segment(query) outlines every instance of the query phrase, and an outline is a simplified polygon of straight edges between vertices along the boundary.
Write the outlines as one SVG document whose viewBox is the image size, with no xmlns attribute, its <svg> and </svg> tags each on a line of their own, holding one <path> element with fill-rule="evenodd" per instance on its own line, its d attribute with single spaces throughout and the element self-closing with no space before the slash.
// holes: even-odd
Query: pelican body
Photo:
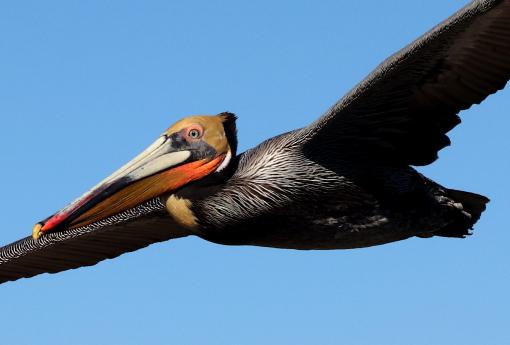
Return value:
<svg viewBox="0 0 510 345">
<path fill-rule="evenodd" d="M 463 238 L 468 235 L 484 210 L 488 199 L 478 194 L 449 189 L 425 177 L 412 167 L 426 165 L 436 160 L 438 151 L 451 143 L 446 133 L 461 122 L 458 113 L 503 88 L 510 77 L 510 0 L 478 0 L 471 3 L 406 47 L 389 58 L 317 120 L 308 126 L 274 137 L 243 153 L 237 154 L 236 115 L 226 112 L 211 116 L 190 116 L 175 123 L 143 152 L 69 205 L 34 226 L 32 235 L 0 249 L 0 282 L 90 265 L 157 242 L 192 235 L 217 243 L 229 245 L 250 245 L 297 249 L 346 249 L 373 246 L 401 240 L 416 236 L 425 238 L 435 236 Z"/>
</svg>

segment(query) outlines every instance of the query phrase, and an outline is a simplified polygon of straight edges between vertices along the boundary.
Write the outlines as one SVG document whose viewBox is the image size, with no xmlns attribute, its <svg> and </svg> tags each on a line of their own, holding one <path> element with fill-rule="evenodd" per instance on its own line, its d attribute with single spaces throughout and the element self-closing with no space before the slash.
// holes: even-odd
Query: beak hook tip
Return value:
<svg viewBox="0 0 510 345">
<path fill-rule="evenodd" d="M 43 224 L 41 223 L 36 223 L 33 228 L 32 231 L 32 238 L 37 241 L 40 237 L 42 235 L 42 231 L 41 230 L 43 226 Z"/>
</svg>

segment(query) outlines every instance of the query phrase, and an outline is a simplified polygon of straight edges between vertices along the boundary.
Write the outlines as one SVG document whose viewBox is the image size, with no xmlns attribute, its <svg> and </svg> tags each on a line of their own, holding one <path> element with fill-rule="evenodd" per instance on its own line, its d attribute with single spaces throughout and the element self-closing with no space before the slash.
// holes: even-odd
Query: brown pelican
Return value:
<svg viewBox="0 0 510 345">
<path fill-rule="evenodd" d="M 142 153 L 68 206 L 34 226 L 32 235 L 0 249 L 0 282 L 85 266 L 161 241 L 192 235 L 221 244 L 266 246 L 299 249 L 342 249 L 372 246 L 417 236 L 466 237 L 484 210 L 488 199 L 480 195 L 446 188 L 423 176 L 410 166 L 428 165 L 436 160 L 438 151 L 451 143 L 445 134 L 460 122 L 458 113 L 503 88 L 510 77 L 510 0 L 485 0 L 473 2 L 388 59 L 316 121 L 308 126 L 270 139 L 237 156 L 236 116 L 230 112 L 212 116 L 191 116 L 179 121 L 169 128 Z"/>
</svg>

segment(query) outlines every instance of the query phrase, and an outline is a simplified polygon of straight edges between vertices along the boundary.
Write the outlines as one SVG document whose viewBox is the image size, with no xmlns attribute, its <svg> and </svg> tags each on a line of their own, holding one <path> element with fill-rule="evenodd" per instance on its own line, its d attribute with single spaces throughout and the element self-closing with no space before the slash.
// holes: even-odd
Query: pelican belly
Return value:
<svg viewBox="0 0 510 345">
<path fill-rule="evenodd" d="M 341 204 L 331 203 L 317 207 L 316 202 L 293 207 L 291 212 L 277 212 L 247 220 L 240 225 L 218 229 L 206 229 L 201 231 L 200 237 L 213 242 L 230 245 L 251 245 L 268 247 L 309 250 L 314 249 L 349 249 L 373 246 L 402 240 L 415 236 L 431 232 L 435 229 L 440 229 L 448 224 L 449 220 L 446 209 L 443 210 L 439 207 L 426 210 L 403 210 L 399 211 L 381 208 L 377 205 L 347 209 Z"/>
</svg>

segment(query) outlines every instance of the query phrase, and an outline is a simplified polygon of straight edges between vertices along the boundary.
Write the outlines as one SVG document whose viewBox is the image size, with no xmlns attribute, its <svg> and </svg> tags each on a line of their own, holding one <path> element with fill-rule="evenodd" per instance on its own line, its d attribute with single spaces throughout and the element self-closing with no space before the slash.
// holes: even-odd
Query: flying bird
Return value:
<svg viewBox="0 0 510 345">
<path fill-rule="evenodd" d="M 308 126 L 271 138 L 243 153 L 237 154 L 236 115 L 227 112 L 212 116 L 191 116 L 176 122 L 142 153 L 66 207 L 35 225 L 30 236 L 0 248 L 0 282 L 87 266 L 162 241 L 192 235 L 217 243 L 229 245 L 249 245 L 298 249 L 347 249 L 379 245 L 416 236 L 424 238 L 435 236 L 463 238 L 468 235 L 484 210 L 488 199 L 478 194 L 445 188 L 416 171 L 412 166 L 424 166 L 436 161 L 438 151 L 451 143 L 446 133 L 460 123 L 458 113 L 503 88 L 510 77 L 510 0 L 481 0 L 474 1 L 386 60 L 319 118 Z"/>
</svg>

